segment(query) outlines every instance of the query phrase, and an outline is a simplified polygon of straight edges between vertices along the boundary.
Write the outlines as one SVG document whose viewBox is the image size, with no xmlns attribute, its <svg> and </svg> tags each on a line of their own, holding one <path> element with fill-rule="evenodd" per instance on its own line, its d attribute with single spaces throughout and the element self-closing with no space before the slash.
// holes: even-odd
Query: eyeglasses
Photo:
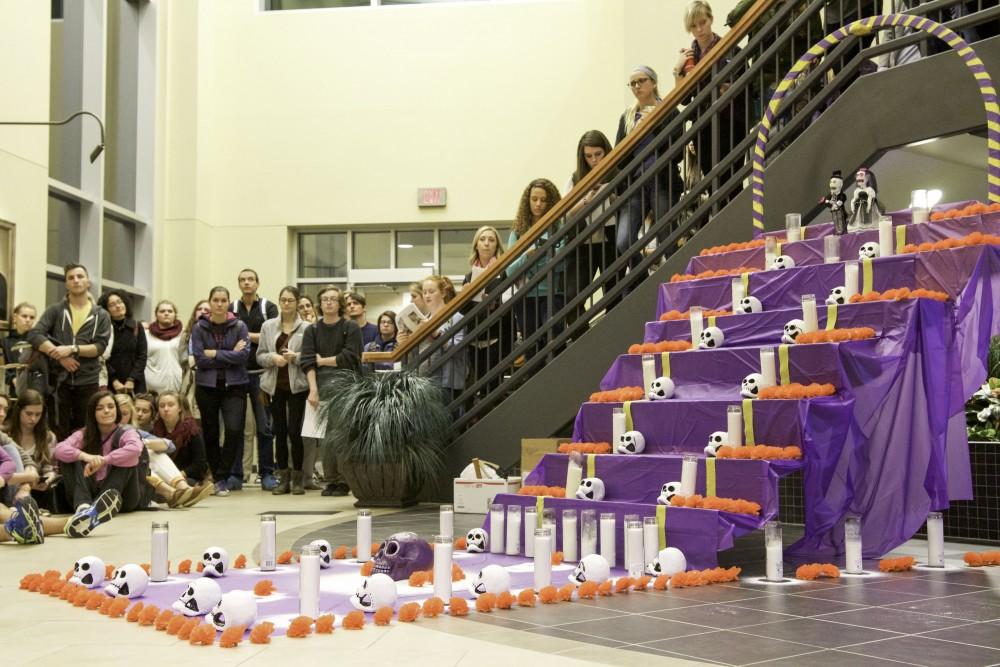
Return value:
<svg viewBox="0 0 1000 667">
<path fill-rule="evenodd" d="M 287 304 L 295 303 L 297 302 L 295 298 L 282 298 L 278 300 L 281 303 L 289 303 Z"/>
<path fill-rule="evenodd" d="M 637 88 L 652 80 L 648 77 L 644 77 L 639 79 L 631 80 L 627 85 L 628 87 L 633 88 Z"/>
<path fill-rule="evenodd" d="M 336 303 L 340 300 L 336 297 L 323 297 L 320 299 L 321 303 Z"/>
</svg>

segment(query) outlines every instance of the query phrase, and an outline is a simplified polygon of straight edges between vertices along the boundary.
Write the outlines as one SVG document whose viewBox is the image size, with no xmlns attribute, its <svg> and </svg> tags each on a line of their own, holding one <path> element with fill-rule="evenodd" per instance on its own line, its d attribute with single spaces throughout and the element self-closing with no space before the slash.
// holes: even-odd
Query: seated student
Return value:
<svg viewBox="0 0 1000 667">
<path fill-rule="evenodd" d="M 145 431 L 152 432 L 152 428 L 156 417 L 156 409 L 155 407 L 157 399 L 156 395 L 149 393 L 141 393 L 134 396 L 133 401 L 135 422 L 138 428 Z"/>
<path fill-rule="evenodd" d="M 167 466 L 159 458 L 151 463 L 153 471 L 173 485 L 178 475 L 182 475 L 186 483 L 195 486 L 201 485 L 208 473 L 208 466 L 204 442 L 200 427 L 191 414 L 190 407 L 187 401 L 179 392 L 167 391 L 158 396 L 158 413 L 153 425 L 153 435 L 162 438 L 169 438 L 176 448 L 168 455 L 174 466 L 169 475 L 164 475 Z M 212 484 L 204 484 L 211 490 Z"/>
<path fill-rule="evenodd" d="M 58 512 L 58 494 L 56 490 L 59 479 L 59 474 L 52 456 L 52 450 L 56 441 L 55 435 L 48 427 L 45 400 L 44 396 L 33 389 L 24 389 L 21 395 L 14 405 L 5 427 L 11 439 L 33 460 L 38 473 L 38 480 L 31 485 L 31 494 L 40 507 L 54 513 Z M 0 403 L 5 402 L 0 397 Z"/>
<path fill-rule="evenodd" d="M 145 458 L 145 450 L 139 434 L 132 428 L 120 426 L 121 411 L 112 393 L 98 390 L 89 400 L 85 414 L 85 426 L 57 444 L 54 453 L 60 463 L 65 491 L 75 511 L 65 529 L 68 536 L 83 536 L 121 511 L 129 512 L 145 507 L 144 497 L 145 474 L 140 478 L 139 464 Z"/>
</svg>

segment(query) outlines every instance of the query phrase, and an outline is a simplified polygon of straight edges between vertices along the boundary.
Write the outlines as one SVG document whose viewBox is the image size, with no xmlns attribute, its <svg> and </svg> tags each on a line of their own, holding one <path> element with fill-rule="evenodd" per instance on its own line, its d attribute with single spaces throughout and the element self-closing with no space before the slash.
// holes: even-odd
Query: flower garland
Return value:
<svg viewBox="0 0 1000 667">
<path fill-rule="evenodd" d="M 688 496 L 675 495 L 671 498 L 670 505 L 674 507 L 715 510 L 747 515 L 756 516 L 760 514 L 761 507 L 759 503 L 741 499 L 735 499 L 711 496 L 706 497 L 696 494 Z"/>
<path fill-rule="evenodd" d="M 518 491 L 518 495 L 533 496 L 549 496 L 559 498 L 564 498 L 566 494 L 565 487 L 537 485 L 530 485 L 528 486 L 522 486 Z"/>
<path fill-rule="evenodd" d="M 808 581 L 812 581 L 820 577 L 826 577 L 835 579 L 840 577 L 840 571 L 834 564 L 828 563 L 821 564 L 819 563 L 805 564 L 798 567 L 795 574 L 796 578 Z"/>
<path fill-rule="evenodd" d="M 611 447 L 609 443 L 605 442 L 592 443 L 586 442 L 580 442 L 578 443 L 561 443 L 558 447 L 558 453 L 568 454 L 574 452 L 578 452 L 584 454 L 607 454 L 611 453 Z"/>
<path fill-rule="evenodd" d="M 850 301 L 852 303 L 901 300 L 920 298 L 928 298 L 942 302 L 947 301 L 948 297 L 947 293 L 920 288 L 912 290 L 906 287 L 891 289 L 881 293 L 874 291 L 864 294 L 855 294 L 851 296 Z"/>
<path fill-rule="evenodd" d="M 967 552 L 964 556 L 964 560 L 970 567 L 993 566 L 1000 565 L 1000 551 L 987 551 L 983 552 Z"/>
<path fill-rule="evenodd" d="M 669 281 L 673 283 L 683 282 L 707 278 L 739 275 L 745 273 L 750 273 L 759 271 L 760 269 L 749 267 L 740 267 L 733 269 L 707 270 L 696 274 L 674 274 Z"/>
<path fill-rule="evenodd" d="M 690 311 L 686 311 L 682 312 L 675 309 L 661 314 L 659 321 L 675 321 L 686 320 L 690 318 Z M 716 317 L 732 315 L 732 311 L 722 309 L 718 310 L 707 309 L 703 311 L 703 318 Z"/>
<path fill-rule="evenodd" d="M 690 350 L 693 346 L 690 340 L 682 340 L 680 341 L 665 341 L 636 344 L 632 344 L 628 349 L 628 354 L 649 354 L 667 352 L 678 352 Z"/>
<path fill-rule="evenodd" d="M 879 561 L 879 570 L 883 572 L 897 572 L 908 571 L 912 569 L 915 563 L 915 559 L 910 556 L 904 556 L 895 558 L 885 558 Z"/>
<path fill-rule="evenodd" d="M 645 392 L 642 387 L 624 387 L 616 389 L 596 392 L 590 395 L 590 402 L 601 403 L 609 403 L 642 400 L 645 396 Z"/>
<path fill-rule="evenodd" d="M 714 255 L 743 250 L 753 249 L 765 246 L 765 239 L 762 238 L 744 242 L 736 242 L 723 245 L 714 246 L 700 251 L 699 256 L 705 256 Z"/>
<path fill-rule="evenodd" d="M 799 383 L 793 383 L 786 385 L 779 385 L 763 388 L 759 391 L 758 398 L 763 400 L 772 399 L 802 399 L 815 398 L 834 395 L 836 392 L 834 385 L 829 383 L 825 384 L 812 383 L 808 385 L 804 385 Z"/>
<path fill-rule="evenodd" d="M 930 221 L 937 221 L 983 214 L 1000 211 L 1000 203 L 986 204 L 977 201 L 965 207 L 952 209 L 943 212 L 939 211 L 932 212 L 930 215 Z"/>
<path fill-rule="evenodd" d="M 952 249 L 962 247 L 971 247 L 979 245 L 1000 245 L 1000 236 L 990 234 L 986 234 L 977 231 L 960 238 L 949 238 L 934 242 L 926 242 L 919 244 L 907 244 L 902 248 L 901 253 L 910 253 Z"/>
<path fill-rule="evenodd" d="M 830 343 L 870 339 L 875 337 L 875 329 L 868 327 L 861 327 L 857 328 L 845 328 L 829 330 L 820 330 L 800 333 L 795 340 L 796 344 Z"/>
<path fill-rule="evenodd" d="M 716 454 L 717 458 L 765 460 L 797 460 L 802 458 L 802 450 L 796 446 L 771 446 L 762 444 L 753 446 L 733 447 L 728 445 L 720 447 Z"/>
</svg>

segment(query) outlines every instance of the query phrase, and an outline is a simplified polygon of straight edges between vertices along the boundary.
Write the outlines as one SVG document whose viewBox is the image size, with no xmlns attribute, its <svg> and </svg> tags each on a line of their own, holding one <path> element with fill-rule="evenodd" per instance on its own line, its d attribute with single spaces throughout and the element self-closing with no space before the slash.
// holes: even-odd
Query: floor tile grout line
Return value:
<svg viewBox="0 0 1000 667">
<path fill-rule="evenodd" d="M 741 663 L 740 667 L 746 667 L 749 665 L 766 665 L 767 663 L 779 660 L 788 660 L 794 658 L 800 658 L 804 656 L 813 655 L 824 652 L 829 649 L 823 649 L 816 651 L 810 651 L 792 655 L 773 658 L 765 660 L 746 663 Z"/>
<path fill-rule="evenodd" d="M 872 656 L 841 649 L 832 649 L 832 650 L 850 655 L 868 658 L 876 657 L 880 659 L 907 665 L 911 665 L 915 667 L 925 667 L 917 663 L 913 663 L 893 658 L 888 658 L 880 656 Z"/>
<path fill-rule="evenodd" d="M 631 644 L 627 646 L 631 646 L 647 648 L 664 653 L 685 658 L 690 660 L 702 662 L 710 662 L 728 667 L 740 667 L 733 663 L 729 663 L 714 659 L 699 657 L 678 651 L 662 649 L 644 644 Z M 628 647 L 622 647 L 623 651 Z M 665 640 L 657 640 L 661 642 Z"/>
<path fill-rule="evenodd" d="M 958 628 L 964 628 L 970 625 L 976 625 L 988 623 L 992 621 L 977 621 L 961 626 L 956 626 L 953 628 L 949 628 L 938 630 L 925 631 L 920 633 L 912 633 L 906 636 L 917 637 L 969 646 L 997 651 L 1000 656 L 1000 650 L 996 647 L 986 646 L 979 644 L 937 637 L 923 636 L 928 632 L 938 632 L 944 630 L 952 630 Z"/>
</svg>

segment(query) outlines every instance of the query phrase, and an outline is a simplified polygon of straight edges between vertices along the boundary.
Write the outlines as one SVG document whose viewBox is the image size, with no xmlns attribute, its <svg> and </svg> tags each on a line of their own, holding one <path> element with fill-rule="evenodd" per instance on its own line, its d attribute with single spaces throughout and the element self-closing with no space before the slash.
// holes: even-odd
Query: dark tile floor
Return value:
<svg viewBox="0 0 1000 667">
<path fill-rule="evenodd" d="M 754 544 L 744 543 L 737 554 L 726 553 L 722 561 L 738 561 L 745 570 L 739 583 L 665 592 L 637 592 L 570 604 L 544 605 L 492 615 L 469 615 L 468 621 L 629 651 L 727 665 L 807 666 L 811 667 L 906 664 L 950 667 L 1000 665 L 1000 569 L 956 569 L 939 572 L 917 570 L 906 573 L 774 586 L 758 582 L 762 564 L 754 561 Z M 429 536 L 438 530 L 438 515 L 435 507 L 422 508 L 373 518 L 374 539 L 405 529 Z M 322 537 L 334 544 L 351 544 L 355 538 L 352 520 L 311 533 L 301 541 Z M 481 515 L 455 515 L 456 535 L 482 523 Z M 961 552 L 947 553 L 950 561 L 960 563 Z"/>
</svg>

